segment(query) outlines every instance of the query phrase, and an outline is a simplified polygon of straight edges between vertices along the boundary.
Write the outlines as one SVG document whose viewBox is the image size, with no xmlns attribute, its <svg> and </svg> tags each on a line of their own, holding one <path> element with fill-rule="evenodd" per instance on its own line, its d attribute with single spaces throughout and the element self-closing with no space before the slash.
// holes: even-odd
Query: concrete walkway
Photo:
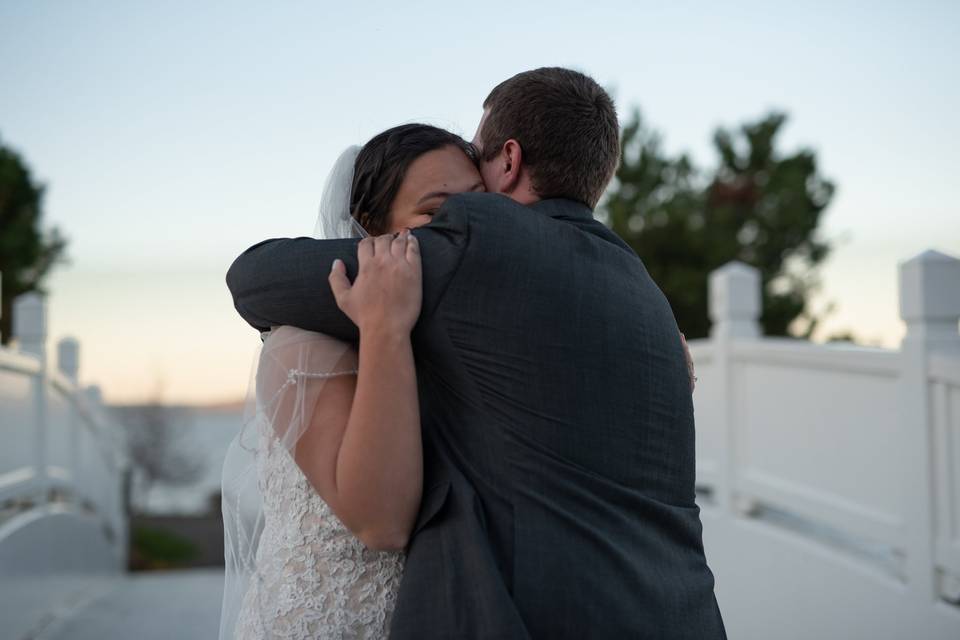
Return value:
<svg viewBox="0 0 960 640">
<path fill-rule="evenodd" d="M 87 601 L 69 610 L 62 611 L 41 629 L 27 636 L 31 640 L 105 640 L 122 639 L 153 640 L 208 640 L 217 638 L 223 585 L 223 574 L 221 570 L 191 570 L 129 575 L 115 579 L 109 586 L 103 586 Z"/>
</svg>

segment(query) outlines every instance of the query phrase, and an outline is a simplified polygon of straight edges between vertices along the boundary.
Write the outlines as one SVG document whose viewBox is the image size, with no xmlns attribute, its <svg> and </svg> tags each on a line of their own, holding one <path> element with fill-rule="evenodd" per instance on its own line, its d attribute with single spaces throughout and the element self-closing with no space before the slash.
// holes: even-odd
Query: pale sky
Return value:
<svg viewBox="0 0 960 640">
<path fill-rule="evenodd" d="M 108 402 L 138 402 L 162 387 L 164 400 L 213 403 L 243 395 L 258 338 L 235 314 L 222 278 L 232 258 L 265 237 L 310 235 L 325 174 L 341 149 L 400 122 L 427 121 L 472 137 L 485 95 L 498 82 L 522 70 L 551 64 L 579 68 L 613 90 L 623 117 L 635 104 L 664 136 L 668 151 L 688 150 L 705 167 L 714 161 L 709 142 L 717 125 L 733 126 L 778 107 L 790 113 L 782 149 L 815 148 L 823 172 L 839 186 L 821 232 L 838 243 L 822 274 L 824 287 L 815 304 L 836 303 L 821 335 L 849 329 L 865 340 L 895 347 L 903 331 L 897 314 L 896 264 L 930 247 L 960 256 L 960 2 L 838 2 L 808 3 L 732 2 L 412 2 L 28 2 L 5 1 L 0 7 L 0 138 L 23 154 L 39 179 L 47 184 L 46 219 L 69 235 L 71 263 L 49 280 L 51 339 L 73 334 L 82 341 L 82 381 L 101 384 Z"/>
</svg>

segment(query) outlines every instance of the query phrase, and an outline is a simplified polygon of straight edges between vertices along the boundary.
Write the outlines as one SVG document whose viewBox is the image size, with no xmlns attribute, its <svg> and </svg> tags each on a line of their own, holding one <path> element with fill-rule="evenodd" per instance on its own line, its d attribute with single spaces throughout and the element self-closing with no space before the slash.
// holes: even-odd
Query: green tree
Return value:
<svg viewBox="0 0 960 640">
<path fill-rule="evenodd" d="M 0 273 L 2 277 L 0 332 L 4 345 L 10 340 L 12 323 L 12 302 L 18 295 L 33 291 L 41 291 L 44 280 L 54 265 L 65 258 L 66 241 L 57 228 L 44 231 L 41 225 L 44 188 L 33 180 L 29 169 L 17 153 L 4 145 L 0 139 Z"/>
<path fill-rule="evenodd" d="M 634 248 L 671 303 L 680 327 L 691 339 L 708 335 L 707 283 L 710 272 L 732 260 L 739 260 L 760 269 L 764 291 L 762 323 L 766 335 L 787 335 L 789 326 L 808 338 L 817 324 L 806 304 L 817 283 L 816 269 L 831 249 L 816 233 L 821 215 L 831 200 L 834 186 L 818 172 L 815 154 L 810 149 L 782 155 L 776 148 L 777 137 L 787 118 L 776 112 L 734 130 L 719 129 L 714 136 L 714 147 L 720 159 L 715 169 L 708 172 L 696 168 L 685 153 L 673 158 L 663 151 L 659 134 L 646 127 L 638 110 L 634 112 L 623 130 L 621 163 L 601 209 L 612 229 Z"/>
</svg>

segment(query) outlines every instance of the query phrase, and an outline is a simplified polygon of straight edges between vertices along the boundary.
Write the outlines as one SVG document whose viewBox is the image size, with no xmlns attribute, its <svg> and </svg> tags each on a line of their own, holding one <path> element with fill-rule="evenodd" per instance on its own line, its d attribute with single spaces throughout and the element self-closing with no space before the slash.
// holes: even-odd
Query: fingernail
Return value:
<svg viewBox="0 0 960 640">
<path fill-rule="evenodd" d="M 335 271 L 337 267 L 338 263 L 342 262 L 341 261 L 340 259 L 335 259 L 332 264 L 331 267 L 331 272 Z"/>
</svg>

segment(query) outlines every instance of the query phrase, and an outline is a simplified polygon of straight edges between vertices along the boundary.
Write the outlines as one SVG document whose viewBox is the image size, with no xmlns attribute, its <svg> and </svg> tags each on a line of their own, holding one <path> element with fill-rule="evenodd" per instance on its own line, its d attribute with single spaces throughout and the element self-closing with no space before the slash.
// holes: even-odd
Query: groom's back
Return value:
<svg viewBox="0 0 960 640">
<path fill-rule="evenodd" d="M 601 477 L 642 491 L 645 495 L 670 504 L 693 505 L 694 453 L 692 400 L 680 336 L 671 309 L 634 252 L 592 216 L 588 208 L 566 200 L 543 201 L 530 209 L 501 196 L 470 196 L 456 201 L 470 211 L 469 241 L 456 276 L 445 294 L 441 317 L 452 343 L 462 345 L 459 355 L 487 409 L 488 417 L 506 434 L 514 433 Z"/>
<path fill-rule="evenodd" d="M 437 333 L 420 365 L 428 450 L 435 463 L 455 467 L 477 494 L 472 510 L 450 505 L 451 517 L 482 531 L 505 587 L 532 638 L 639 637 L 706 638 L 724 637 L 713 593 L 713 579 L 703 558 L 699 512 L 694 503 L 694 427 L 688 376 L 678 330 L 668 304 L 634 253 L 591 215 L 590 209 L 567 200 L 547 200 L 528 208 L 500 196 L 477 194 L 455 197 L 445 206 L 449 217 L 463 217 L 468 227 L 462 260 L 440 299 L 430 331 Z M 456 526 L 441 519 L 437 528 L 456 532 Z"/>
</svg>

